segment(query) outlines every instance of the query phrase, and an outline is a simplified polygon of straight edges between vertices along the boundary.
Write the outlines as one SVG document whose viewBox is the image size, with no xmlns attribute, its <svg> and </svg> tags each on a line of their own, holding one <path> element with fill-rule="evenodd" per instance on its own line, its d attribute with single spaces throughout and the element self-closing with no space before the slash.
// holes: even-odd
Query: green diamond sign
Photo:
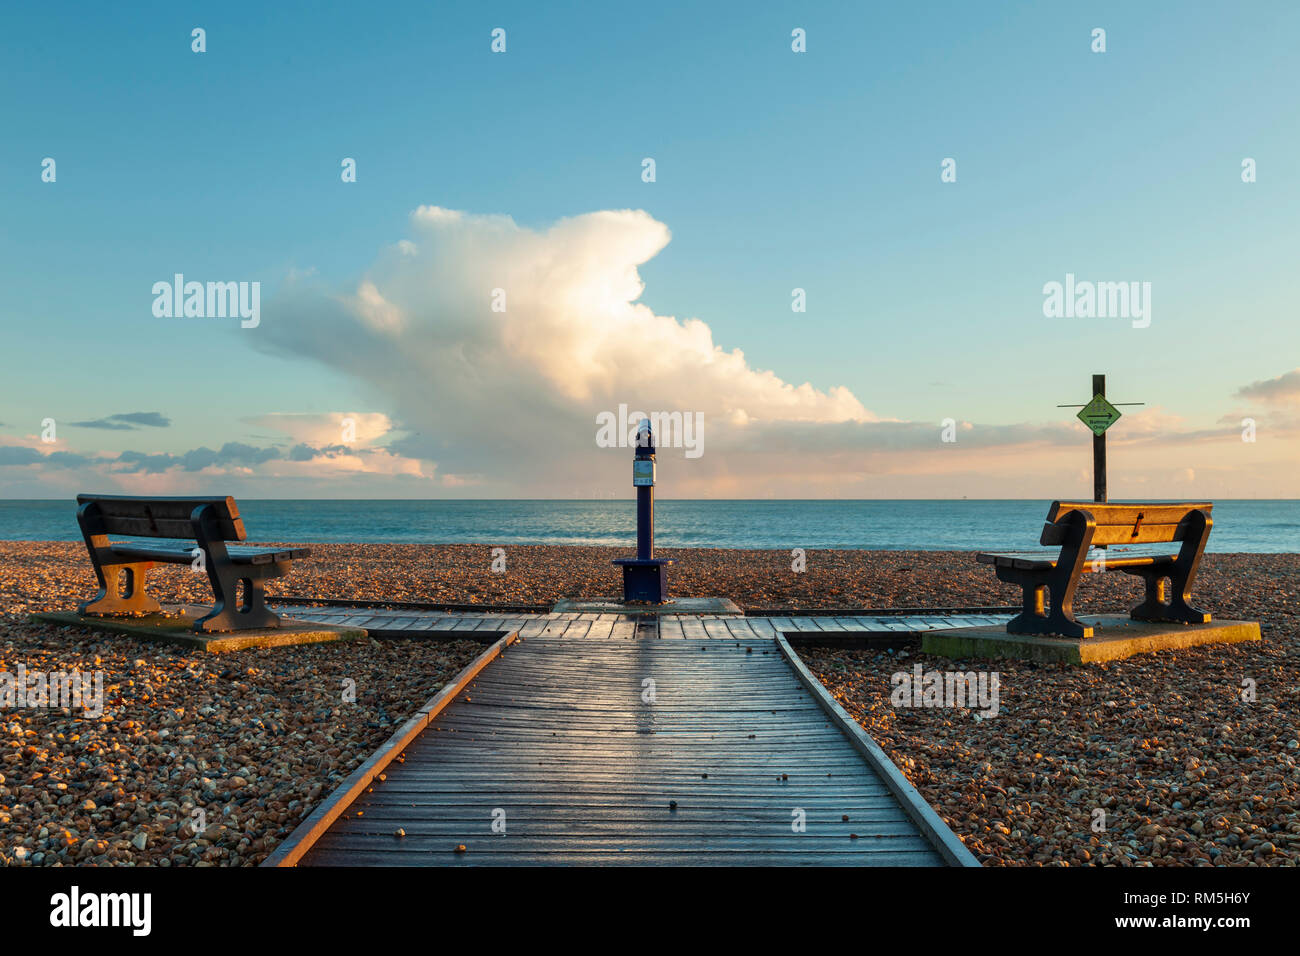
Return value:
<svg viewBox="0 0 1300 956">
<path fill-rule="evenodd" d="M 1081 409 L 1077 416 L 1086 425 L 1098 436 L 1103 435 L 1110 426 L 1121 417 L 1121 412 L 1102 395 L 1096 394 L 1090 402 Z"/>
</svg>

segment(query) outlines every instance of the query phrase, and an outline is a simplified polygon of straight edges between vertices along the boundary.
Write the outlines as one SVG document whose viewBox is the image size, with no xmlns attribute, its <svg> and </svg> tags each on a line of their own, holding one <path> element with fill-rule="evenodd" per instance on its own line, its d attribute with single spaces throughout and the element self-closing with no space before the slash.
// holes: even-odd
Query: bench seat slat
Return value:
<svg viewBox="0 0 1300 956">
<path fill-rule="evenodd" d="M 104 533 L 141 537 L 186 539 L 194 536 L 191 515 L 197 507 L 210 506 L 214 525 L 225 540 L 244 541 L 246 532 L 235 501 L 232 497 L 214 496 L 209 497 L 181 496 L 148 498 L 118 495 L 78 494 L 77 499 L 79 505 L 94 504 L 97 509 L 97 520 Z"/>
<path fill-rule="evenodd" d="M 96 502 L 109 514 L 127 517 L 146 517 L 152 515 L 187 519 L 195 508 L 204 505 L 212 505 L 218 509 L 220 517 L 233 519 L 241 517 L 235 500 L 229 496 L 168 496 L 150 497 L 104 494 L 83 494 L 77 496 L 78 504 Z"/>
<path fill-rule="evenodd" d="M 131 537 L 168 538 L 175 539 L 193 538 L 194 530 L 190 517 L 183 518 L 111 516 L 101 516 L 101 524 L 107 534 Z M 241 540 L 233 529 L 233 524 L 227 524 L 222 527 L 222 537 L 227 540 Z"/>
<path fill-rule="evenodd" d="M 1028 569 L 1050 569 L 1056 566 L 1059 556 L 1059 550 L 1040 551 L 987 552 L 976 554 L 977 561 L 981 563 Z M 1123 550 L 1125 551 L 1107 551 L 1104 561 L 1105 568 L 1139 567 L 1172 562 L 1177 558 L 1177 552 Z M 1084 566 L 1087 570 L 1094 571 L 1103 563 L 1100 555 L 1088 558 Z"/>
<path fill-rule="evenodd" d="M 1212 512 L 1213 504 L 1209 502 L 1178 503 L 1174 502 L 1108 502 L 1062 501 L 1053 501 L 1048 513 L 1047 522 L 1054 522 L 1070 510 L 1086 510 L 1093 514 L 1099 528 L 1104 525 L 1127 525 L 1131 527 L 1142 514 L 1142 525 L 1176 524 L 1183 520 L 1192 510 L 1203 510 L 1208 514 Z"/>
<path fill-rule="evenodd" d="M 1185 534 L 1188 527 L 1187 523 L 1161 524 L 1149 524 L 1145 520 L 1135 529 L 1132 523 L 1103 525 L 1098 522 L 1092 538 L 1093 545 L 1151 544 L 1172 542 L 1181 540 Z M 1060 525 L 1053 523 L 1046 523 L 1039 541 L 1045 545 L 1062 545 L 1066 542 L 1067 530 Z"/>
<path fill-rule="evenodd" d="M 144 560 L 174 563 L 190 563 L 196 545 L 192 543 L 164 544 L 139 544 L 117 543 L 110 546 L 115 555 L 133 560 Z M 232 563 L 259 565 L 308 557 L 311 551 L 306 548 L 291 548 L 230 545 L 228 551 Z"/>
</svg>

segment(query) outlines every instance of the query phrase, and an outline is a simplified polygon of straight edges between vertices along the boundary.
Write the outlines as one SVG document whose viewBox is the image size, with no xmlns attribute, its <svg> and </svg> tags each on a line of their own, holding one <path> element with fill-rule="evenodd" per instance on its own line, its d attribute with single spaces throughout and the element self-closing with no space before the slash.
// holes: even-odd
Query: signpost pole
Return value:
<svg viewBox="0 0 1300 956">
<path fill-rule="evenodd" d="M 1105 431 L 1100 434 L 1094 433 L 1093 444 L 1094 488 L 1094 502 L 1107 502 L 1106 447 Z M 1092 394 L 1105 396 L 1105 374 L 1092 374 Z"/>
<path fill-rule="evenodd" d="M 1057 407 L 1081 408 L 1077 416 L 1093 433 L 1094 501 L 1100 503 L 1108 501 L 1106 442 L 1105 435 L 1107 430 L 1122 416 L 1116 405 L 1142 405 L 1142 402 L 1120 403 L 1110 403 L 1105 396 L 1106 375 L 1102 374 L 1092 374 L 1092 399 L 1083 405 L 1061 405 Z"/>
</svg>

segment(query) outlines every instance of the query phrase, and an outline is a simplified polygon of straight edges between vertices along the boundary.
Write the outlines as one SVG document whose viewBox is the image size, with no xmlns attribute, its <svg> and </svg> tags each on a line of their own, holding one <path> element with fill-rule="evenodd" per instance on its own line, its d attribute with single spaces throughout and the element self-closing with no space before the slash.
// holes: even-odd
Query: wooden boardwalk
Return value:
<svg viewBox="0 0 1300 956">
<path fill-rule="evenodd" d="M 734 617 L 687 620 L 587 620 L 577 614 L 532 616 L 518 629 L 522 640 L 503 650 L 442 705 L 427 709 L 433 716 L 353 777 L 350 793 L 332 812 L 320 807 L 281 847 L 268 865 L 411 865 L 710 864 L 715 865 L 976 865 L 972 858 L 886 759 L 882 767 L 868 737 L 832 704 L 814 679 L 786 660 L 789 647 L 776 636 L 778 624 Z M 483 617 L 474 627 L 502 629 L 510 619 Z"/>
<path fill-rule="evenodd" d="M 694 638 L 709 636 L 730 636 L 741 640 L 772 639 L 777 633 L 826 635 L 916 633 L 938 629 L 1005 624 L 1013 614 L 942 614 L 920 615 L 747 617 L 742 615 L 676 615 L 642 616 L 572 612 L 539 614 L 448 613 L 402 610 L 358 610 L 353 608 L 280 606 L 273 609 L 286 617 L 336 625 L 363 627 L 374 636 L 453 636 L 460 632 L 479 633 L 486 640 L 503 631 L 518 631 L 520 638 L 547 637 L 589 638 L 606 637 L 624 638 L 637 637 Z"/>
</svg>

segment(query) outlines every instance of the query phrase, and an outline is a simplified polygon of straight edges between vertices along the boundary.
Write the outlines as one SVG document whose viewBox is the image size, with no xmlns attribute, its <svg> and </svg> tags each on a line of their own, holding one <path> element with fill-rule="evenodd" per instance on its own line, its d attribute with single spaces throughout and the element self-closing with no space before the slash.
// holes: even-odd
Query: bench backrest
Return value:
<svg viewBox="0 0 1300 956">
<path fill-rule="evenodd" d="M 1113 503 L 1054 501 L 1050 507 L 1041 539 L 1042 545 L 1061 545 L 1067 540 L 1068 528 L 1059 521 L 1072 511 L 1086 511 L 1094 517 L 1096 527 L 1091 543 L 1096 545 L 1140 544 L 1182 541 L 1190 533 L 1199 533 L 1199 529 L 1191 521 L 1196 511 L 1203 511 L 1208 519 L 1212 510 L 1212 503 L 1191 503 L 1157 502 L 1151 503 L 1117 502 Z"/>
<path fill-rule="evenodd" d="M 246 533 L 234 499 L 230 497 L 149 497 L 79 494 L 77 498 L 79 506 L 93 505 L 93 518 L 102 534 L 175 539 L 194 539 L 195 533 L 192 516 L 196 508 L 210 506 L 206 529 L 209 537 L 229 541 L 245 541 Z"/>
</svg>

